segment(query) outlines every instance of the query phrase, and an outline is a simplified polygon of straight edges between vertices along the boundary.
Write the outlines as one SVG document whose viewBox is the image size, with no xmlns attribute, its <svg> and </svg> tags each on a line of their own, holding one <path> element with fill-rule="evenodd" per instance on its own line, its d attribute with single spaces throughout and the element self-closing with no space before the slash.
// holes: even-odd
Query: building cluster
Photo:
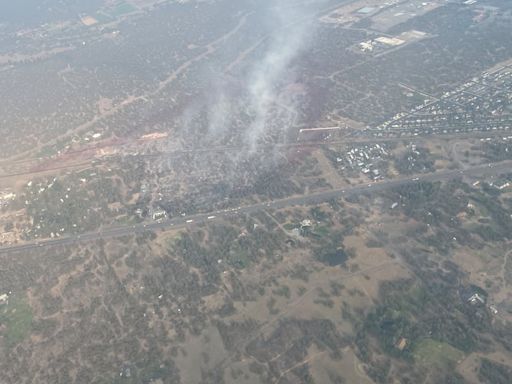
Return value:
<svg viewBox="0 0 512 384">
<path fill-rule="evenodd" d="M 394 48 L 416 41 L 426 38 L 428 36 L 427 33 L 421 31 L 411 30 L 412 31 L 407 31 L 397 36 L 379 36 L 373 39 L 366 40 L 359 43 L 357 47 L 358 47 L 359 51 L 366 53 L 381 53 L 389 49 Z"/>
<path fill-rule="evenodd" d="M 31 227 L 23 231 L 24 236 L 39 238 L 43 238 L 47 236 L 51 238 L 56 238 L 60 237 L 65 233 L 78 230 L 79 221 L 69 221 L 70 217 L 70 206 L 77 207 L 76 200 L 76 191 L 71 187 L 64 187 L 57 182 L 57 177 L 35 182 L 30 180 L 25 186 L 24 194 L 20 196 L 25 207 L 31 216 Z M 83 215 L 83 220 L 87 217 Z"/>
<path fill-rule="evenodd" d="M 507 189 L 508 189 L 512 186 L 511 182 L 508 179 L 502 178 L 499 179 L 491 182 L 490 181 L 489 185 L 501 191 Z"/>
<path fill-rule="evenodd" d="M 0 208 L 7 206 L 16 198 L 16 194 L 9 190 L 3 190 L 1 191 L 0 192 Z"/>
<path fill-rule="evenodd" d="M 397 114 L 377 127 L 377 131 L 382 131 L 396 135 L 441 134 L 460 133 L 478 131 L 491 131 L 510 130 L 512 126 L 512 67 L 506 67 L 494 72 L 485 72 L 479 77 L 474 78 L 451 91 L 446 92 L 439 97 L 429 96 L 420 92 L 425 98 L 423 104 L 418 105 L 408 112 L 402 112 Z"/>
<path fill-rule="evenodd" d="M 375 143 L 361 146 L 353 147 L 343 155 L 336 158 L 336 162 L 339 169 L 344 170 L 351 170 L 359 172 L 365 175 L 372 180 L 377 180 L 383 177 L 381 168 L 383 162 L 387 162 L 390 156 L 384 145 Z"/>
</svg>

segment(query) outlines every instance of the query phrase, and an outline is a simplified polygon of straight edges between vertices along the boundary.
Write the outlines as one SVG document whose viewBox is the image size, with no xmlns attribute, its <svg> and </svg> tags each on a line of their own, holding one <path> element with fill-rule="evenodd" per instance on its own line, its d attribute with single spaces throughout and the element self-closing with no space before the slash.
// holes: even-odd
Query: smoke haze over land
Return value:
<svg viewBox="0 0 512 384">
<path fill-rule="evenodd" d="M 268 28 L 269 32 L 256 48 L 258 54 L 252 61 L 241 78 L 237 79 L 241 88 L 240 92 L 244 97 L 243 101 L 238 99 L 222 88 L 222 84 L 214 83 L 214 98 L 208 106 L 208 133 L 212 135 L 225 134 L 228 126 L 232 124 L 239 106 L 237 104 L 242 103 L 249 116 L 249 123 L 239 128 L 242 132 L 231 132 L 240 137 L 244 148 L 250 152 L 254 152 L 270 133 L 282 139 L 286 134 L 287 130 L 294 125 L 297 114 L 298 105 L 293 99 L 283 94 L 282 90 L 286 85 L 294 82 L 293 62 L 312 42 L 315 26 L 308 18 L 311 14 L 311 8 L 301 4 L 290 6 L 288 1 L 279 1 L 277 5 L 267 8 L 262 14 L 263 24 L 262 28 Z"/>
<path fill-rule="evenodd" d="M 302 19 L 306 14 L 302 8 L 290 10 L 286 8 L 275 7 L 271 9 L 273 19 L 277 22 L 278 28 L 271 34 L 269 46 L 264 56 L 253 65 L 252 71 L 248 78 L 247 86 L 249 91 L 251 108 L 255 111 L 255 117 L 246 137 L 248 146 L 253 149 L 265 133 L 266 125 L 272 122 L 267 119 L 271 118 L 270 109 L 278 97 L 276 86 L 287 73 L 293 60 L 310 42 L 309 37 L 311 36 L 313 27 L 309 22 L 288 24 L 290 19 Z M 291 104 L 282 106 L 293 111 L 297 107 Z M 283 125 L 281 129 L 288 129 L 292 122 L 288 121 L 289 126 Z"/>
</svg>

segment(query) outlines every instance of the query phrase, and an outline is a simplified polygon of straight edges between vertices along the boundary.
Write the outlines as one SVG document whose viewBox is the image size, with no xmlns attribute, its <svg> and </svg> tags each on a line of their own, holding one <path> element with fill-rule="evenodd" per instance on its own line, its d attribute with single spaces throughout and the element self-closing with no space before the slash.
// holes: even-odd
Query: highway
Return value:
<svg viewBox="0 0 512 384">
<path fill-rule="evenodd" d="M 160 221 L 121 226 L 108 227 L 95 232 L 90 232 L 78 235 L 63 236 L 58 238 L 28 242 L 21 244 L 0 247 L 0 254 L 32 250 L 39 248 L 88 242 L 100 239 L 105 239 L 156 231 L 172 228 L 182 228 L 199 223 L 209 222 L 239 214 L 248 214 L 267 209 L 280 209 L 288 207 L 315 204 L 338 198 L 369 193 L 379 192 L 396 187 L 423 181 L 445 181 L 464 176 L 471 177 L 477 177 L 495 175 L 507 172 L 512 172 L 512 161 L 505 161 L 471 167 L 463 170 L 448 170 L 396 179 L 353 186 L 342 189 L 335 189 L 312 194 L 292 197 L 212 212 L 172 218 Z"/>
</svg>

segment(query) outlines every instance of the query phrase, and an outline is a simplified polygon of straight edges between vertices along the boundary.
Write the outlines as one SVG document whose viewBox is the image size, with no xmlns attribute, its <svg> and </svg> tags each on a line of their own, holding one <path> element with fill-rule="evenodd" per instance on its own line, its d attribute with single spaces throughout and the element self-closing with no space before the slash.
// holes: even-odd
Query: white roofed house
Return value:
<svg viewBox="0 0 512 384">
<path fill-rule="evenodd" d="M 0 297 L 0 305 L 3 305 L 8 303 L 8 298 L 9 298 L 8 294 L 1 294 Z"/>
<path fill-rule="evenodd" d="M 477 303 L 485 304 L 485 298 L 480 295 L 481 294 L 475 293 L 468 298 L 468 302 L 472 304 L 479 304 Z"/>
</svg>

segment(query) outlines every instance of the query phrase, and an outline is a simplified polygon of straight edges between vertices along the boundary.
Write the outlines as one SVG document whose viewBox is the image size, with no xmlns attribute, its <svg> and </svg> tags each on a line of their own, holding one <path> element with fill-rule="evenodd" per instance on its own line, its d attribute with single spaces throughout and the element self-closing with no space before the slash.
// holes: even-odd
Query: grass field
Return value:
<svg viewBox="0 0 512 384">
<path fill-rule="evenodd" d="M 442 368 L 448 368 L 464 358 L 464 353 L 461 351 L 453 347 L 449 344 L 430 339 L 424 339 L 415 348 L 413 355 L 416 362 L 422 365 L 433 368 L 437 367 Z"/>
<path fill-rule="evenodd" d="M 23 298 L 13 297 L 9 299 L 9 303 L 0 308 L 0 324 L 4 325 L 6 328 L 3 333 L 5 344 L 10 347 L 20 342 L 27 336 L 31 329 L 32 325 L 32 310 L 26 301 Z"/>
<path fill-rule="evenodd" d="M 311 232 L 315 235 L 319 237 L 325 237 L 329 235 L 329 228 L 328 228 L 325 226 L 315 226 L 314 230 Z"/>
<path fill-rule="evenodd" d="M 122 2 L 117 5 L 114 8 L 110 9 L 108 13 L 113 17 L 118 17 L 123 15 L 124 14 L 133 12 L 137 10 L 137 9 L 130 4 L 128 3 Z"/>
</svg>

